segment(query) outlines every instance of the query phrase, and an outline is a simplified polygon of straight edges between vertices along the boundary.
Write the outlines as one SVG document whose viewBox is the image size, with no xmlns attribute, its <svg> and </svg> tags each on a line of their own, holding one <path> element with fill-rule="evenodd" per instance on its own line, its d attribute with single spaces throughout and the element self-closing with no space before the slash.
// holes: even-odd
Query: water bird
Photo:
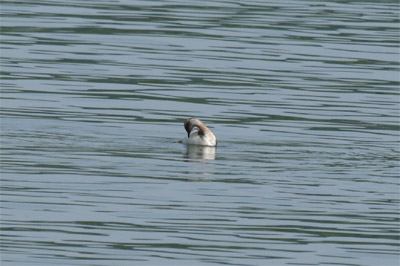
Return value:
<svg viewBox="0 0 400 266">
<path fill-rule="evenodd" d="M 200 120 L 196 118 L 189 118 L 185 121 L 184 125 L 186 132 L 187 130 L 188 138 L 183 142 L 189 145 L 214 146 L 213 147 L 217 145 L 217 138 L 213 132 Z"/>
</svg>

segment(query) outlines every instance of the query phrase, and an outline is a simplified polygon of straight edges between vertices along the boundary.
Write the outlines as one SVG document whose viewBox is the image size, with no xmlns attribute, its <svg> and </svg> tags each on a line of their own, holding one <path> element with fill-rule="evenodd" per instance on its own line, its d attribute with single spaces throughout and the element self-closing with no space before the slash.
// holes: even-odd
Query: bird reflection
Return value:
<svg viewBox="0 0 400 266">
<path fill-rule="evenodd" d="M 215 160 L 216 156 L 216 147 L 207 146 L 191 145 L 187 145 L 186 148 L 186 157 L 192 160 Z"/>
</svg>

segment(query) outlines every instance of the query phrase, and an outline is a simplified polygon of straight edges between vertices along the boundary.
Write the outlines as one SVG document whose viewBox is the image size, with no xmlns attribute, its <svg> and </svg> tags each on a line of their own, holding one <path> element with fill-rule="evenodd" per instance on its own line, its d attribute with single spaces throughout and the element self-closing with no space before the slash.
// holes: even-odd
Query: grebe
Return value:
<svg viewBox="0 0 400 266">
<path fill-rule="evenodd" d="M 188 139 L 184 141 L 186 144 L 191 145 L 214 146 L 218 145 L 217 144 L 217 139 L 215 135 L 203 122 L 196 118 L 190 118 L 185 121 L 184 125 L 185 129 L 186 130 L 188 135 Z"/>
</svg>

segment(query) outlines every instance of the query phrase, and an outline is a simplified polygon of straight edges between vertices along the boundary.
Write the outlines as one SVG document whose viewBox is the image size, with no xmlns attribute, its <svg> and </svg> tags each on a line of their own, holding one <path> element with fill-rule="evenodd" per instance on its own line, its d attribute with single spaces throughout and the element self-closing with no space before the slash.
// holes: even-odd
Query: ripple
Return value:
<svg viewBox="0 0 400 266">
<path fill-rule="evenodd" d="M 398 175 L 399 171 L 398 120 L 398 5 L 391 3 L 356 2 L 284 1 L 277 3 L 250 1 L 243 3 L 224 1 L 183 4 L 178 1 L 75 1 L 66 5 L 60 2 L 19 0 L 2 2 L 2 92 L 1 96 L 2 174 L 2 261 L 8 265 L 59 264 L 94 265 L 124 265 L 133 261 L 143 265 L 166 264 L 204 265 L 216 264 L 243 265 L 327 264 L 356 265 L 393 265 L 398 263 Z M 210 126 L 220 139 L 216 150 L 186 148 L 177 142 L 185 137 L 182 121 L 191 116 L 199 117 Z"/>
</svg>

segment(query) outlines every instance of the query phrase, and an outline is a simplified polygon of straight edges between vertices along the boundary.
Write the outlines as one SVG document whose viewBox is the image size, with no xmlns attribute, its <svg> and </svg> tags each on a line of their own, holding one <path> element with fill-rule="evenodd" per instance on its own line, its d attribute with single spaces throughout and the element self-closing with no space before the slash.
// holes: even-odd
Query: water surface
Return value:
<svg viewBox="0 0 400 266">
<path fill-rule="evenodd" d="M 1 133 L 2 159 L 1 190 L 1 265 L 290 265 L 399 265 L 399 70 L 398 3 L 394 1 L 245 1 L 204 1 L 200 2 L 162 1 L 18 1 L 2 1 Z M 178 142 L 187 135 L 182 124 L 187 117 L 200 117 L 217 135 L 220 143 L 216 149 L 188 148 Z"/>
</svg>

